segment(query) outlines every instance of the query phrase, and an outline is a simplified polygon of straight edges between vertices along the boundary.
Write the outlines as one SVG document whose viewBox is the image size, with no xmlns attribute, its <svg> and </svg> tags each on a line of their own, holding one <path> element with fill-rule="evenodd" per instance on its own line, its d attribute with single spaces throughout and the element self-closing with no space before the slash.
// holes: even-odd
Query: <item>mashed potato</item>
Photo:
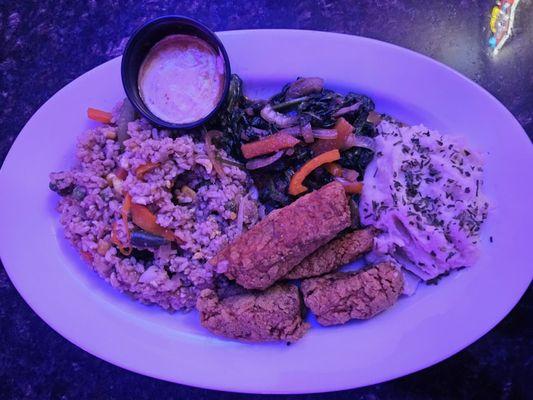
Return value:
<svg viewBox="0 0 533 400">
<path fill-rule="evenodd" d="M 481 157 L 465 147 L 459 138 L 441 135 L 422 126 L 401 126 L 389 121 L 382 121 L 378 127 L 379 135 L 376 139 L 376 156 L 365 172 L 365 183 L 360 205 L 361 221 L 366 225 L 371 225 L 384 232 L 375 239 L 373 256 L 377 258 L 391 256 L 404 267 L 424 280 L 429 280 L 451 270 L 472 265 L 477 257 L 477 244 L 479 240 L 479 229 L 487 215 L 488 203 L 481 193 L 483 169 Z"/>
</svg>

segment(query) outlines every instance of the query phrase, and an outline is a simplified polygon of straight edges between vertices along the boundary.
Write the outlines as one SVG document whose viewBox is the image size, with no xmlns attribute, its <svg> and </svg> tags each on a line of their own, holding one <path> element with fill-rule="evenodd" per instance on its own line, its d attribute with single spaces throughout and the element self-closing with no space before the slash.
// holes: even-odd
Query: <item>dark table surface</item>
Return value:
<svg viewBox="0 0 533 400">
<path fill-rule="evenodd" d="M 176 0 L 138 1 L 97 0 L 17 1 L 2 0 L 0 7 L 0 163 L 4 158 L 18 133 L 33 113 L 54 93 L 80 75 L 103 62 L 120 55 L 130 34 L 135 27 L 153 17 L 173 13 L 188 15 L 200 19 L 215 30 L 258 28 L 294 28 L 341 32 L 370 37 L 400 45 L 427 55 L 452 67 L 489 90 L 513 113 L 532 139 L 533 131 L 533 0 L 523 0 L 518 8 L 515 24 L 515 34 L 496 58 L 487 51 L 489 17 L 493 1 L 487 0 L 370 0 L 336 1 L 320 0 L 270 1 L 265 0 L 223 1 Z M 185 399 L 232 399 L 253 397 L 199 389 L 163 382 L 127 371 L 95 358 L 62 338 L 33 313 L 13 287 L 4 270 L 0 267 L 0 399 L 113 399 L 132 398 Z M 461 352 L 439 364 L 409 376 L 366 388 L 332 394 L 306 395 L 300 398 L 335 399 L 391 399 L 468 398 L 491 399 L 525 398 L 533 392 L 533 346 L 531 320 L 532 291 L 531 287 L 515 309 L 492 331 Z"/>
</svg>

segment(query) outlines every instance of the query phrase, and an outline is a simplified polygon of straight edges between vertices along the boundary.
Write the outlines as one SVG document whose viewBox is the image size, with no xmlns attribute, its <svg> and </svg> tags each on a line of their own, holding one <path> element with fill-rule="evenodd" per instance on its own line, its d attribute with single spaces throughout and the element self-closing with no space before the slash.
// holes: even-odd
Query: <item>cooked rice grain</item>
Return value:
<svg viewBox="0 0 533 400">
<path fill-rule="evenodd" d="M 155 303 L 168 310 L 189 310 L 194 307 L 199 290 L 213 286 L 214 270 L 205 262 L 239 233 L 240 228 L 237 223 L 238 202 L 245 197 L 244 230 L 253 225 L 264 212 L 259 204 L 247 194 L 253 185 L 245 172 L 236 167 L 224 165 L 225 178 L 217 177 L 201 140 L 185 135 L 173 138 L 168 131 L 155 129 L 146 120 L 137 120 L 128 124 L 129 139 L 124 142 L 124 152 L 120 154 L 114 126 L 106 125 L 90 130 L 80 137 L 77 147 L 78 166 L 69 171 L 50 174 L 51 184 L 83 186 L 87 191 L 82 201 L 68 194 L 60 199 L 58 207 L 66 238 L 88 259 L 96 272 L 116 288 L 145 303 Z M 124 241 L 126 233 L 119 216 L 125 192 L 130 194 L 134 203 L 146 205 L 155 213 L 159 224 L 173 231 L 185 243 L 179 247 L 174 244 L 164 245 L 153 252 L 153 257 L 145 251 L 135 251 L 128 257 L 122 255 L 111 242 L 111 225 L 117 221 L 118 237 Z M 149 162 L 160 165 L 145 175 L 142 181 L 135 176 L 135 169 Z M 115 172 L 119 166 L 130 172 L 124 182 L 115 176 Z M 130 232 L 135 226 L 129 221 Z"/>
</svg>

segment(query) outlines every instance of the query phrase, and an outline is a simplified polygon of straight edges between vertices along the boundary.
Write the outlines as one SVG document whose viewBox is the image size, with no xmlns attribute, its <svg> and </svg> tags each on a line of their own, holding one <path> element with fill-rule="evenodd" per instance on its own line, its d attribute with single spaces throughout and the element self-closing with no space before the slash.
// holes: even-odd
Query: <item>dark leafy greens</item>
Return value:
<svg viewBox="0 0 533 400">
<path fill-rule="evenodd" d="M 217 139 L 217 146 L 223 149 L 236 160 L 242 163 L 246 162 L 241 151 L 242 144 L 259 140 L 278 131 L 279 127 L 261 117 L 261 110 L 268 105 L 276 112 L 295 119 L 300 127 L 310 123 L 313 129 L 332 129 L 341 115 L 353 126 L 355 135 L 374 137 L 376 133 L 374 125 L 367 121 L 370 114 L 376 106 L 369 97 L 354 93 L 343 95 L 323 87 L 323 81 L 319 78 L 305 78 L 285 85 L 280 92 L 271 97 L 268 101 L 261 100 L 257 101 L 249 99 L 244 95 L 243 82 L 237 75 L 233 75 L 226 104 L 210 128 L 217 129 L 225 133 L 222 137 Z M 250 172 L 259 191 L 260 200 L 270 209 L 276 209 L 291 203 L 296 198 L 288 194 L 288 189 L 291 178 L 305 163 L 315 156 L 312 147 L 303 142 L 296 146 L 270 165 Z M 364 171 L 374 155 L 372 150 L 360 147 L 353 147 L 341 152 L 340 166 L 358 171 L 361 180 L 364 175 Z M 312 191 L 332 181 L 334 177 L 323 168 L 317 168 L 305 179 L 304 184 Z"/>
</svg>

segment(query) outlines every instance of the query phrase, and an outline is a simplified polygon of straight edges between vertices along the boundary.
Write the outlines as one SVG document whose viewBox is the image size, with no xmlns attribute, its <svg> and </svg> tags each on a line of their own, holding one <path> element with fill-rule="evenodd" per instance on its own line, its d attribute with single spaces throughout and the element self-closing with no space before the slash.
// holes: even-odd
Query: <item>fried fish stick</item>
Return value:
<svg viewBox="0 0 533 400">
<path fill-rule="evenodd" d="M 339 272 L 305 280 L 300 284 L 306 306 L 315 314 L 319 323 L 325 326 L 343 324 L 352 319 L 368 319 L 392 306 L 397 300 L 403 289 L 403 274 L 389 262 L 384 262 L 360 271 L 348 272 Z"/>
<path fill-rule="evenodd" d="M 201 323 L 205 328 L 218 335 L 244 341 L 258 342 L 279 340 L 293 342 L 301 338 L 309 328 L 309 324 L 304 322 L 302 316 L 303 303 L 296 285 L 278 284 L 263 292 L 257 292 L 241 294 L 220 299 L 214 290 L 207 289 L 201 292 L 197 302 L 197 308 L 200 313 Z"/>
<path fill-rule="evenodd" d="M 350 225 L 351 217 L 347 198 L 343 186 L 335 181 L 318 190 L 305 195 L 286 207 L 272 212 L 264 219 L 219 252 L 210 262 L 220 272 L 224 272 L 228 278 L 234 280 L 240 285 L 248 289 L 265 289 L 284 276 L 307 256 L 332 239 L 341 231 Z"/>
<path fill-rule="evenodd" d="M 372 227 L 347 233 L 329 242 L 321 247 L 303 260 L 290 271 L 285 277 L 287 279 L 299 279 L 313 277 L 323 275 L 334 271 L 340 267 L 349 263 L 371 250 L 373 246 L 373 241 L 377 231 Z"/>
</svg>

